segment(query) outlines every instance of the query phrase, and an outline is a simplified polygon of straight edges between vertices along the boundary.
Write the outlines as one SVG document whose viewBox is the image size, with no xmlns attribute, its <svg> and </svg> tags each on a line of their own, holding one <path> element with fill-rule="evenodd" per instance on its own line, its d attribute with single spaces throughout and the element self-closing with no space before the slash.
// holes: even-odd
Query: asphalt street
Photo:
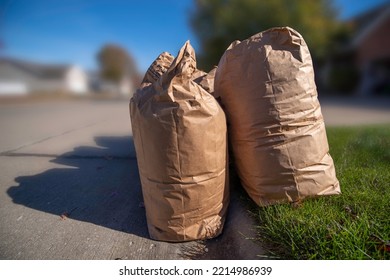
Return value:
<svg viewBox="0 0 390 280">
<path fill-rule="evenodd" d="M 219 238 L 205 242 L 169 243 L 149 239 L 133 142 L 127 101 L 52 101 L 37 103 L 0 104 L 0 259 L 206 259 L 259 259 L 266 254 L 260 244 L 254 242 L 253 222 L 242 206 L 237 197 L 233 195 L 224 232 Z M 379 123 L 390 123 L 389 102 L 353 102 L 342 100 L 324 100 L 322 108 L 327 125 L 353 125 Z"/>
</svg>

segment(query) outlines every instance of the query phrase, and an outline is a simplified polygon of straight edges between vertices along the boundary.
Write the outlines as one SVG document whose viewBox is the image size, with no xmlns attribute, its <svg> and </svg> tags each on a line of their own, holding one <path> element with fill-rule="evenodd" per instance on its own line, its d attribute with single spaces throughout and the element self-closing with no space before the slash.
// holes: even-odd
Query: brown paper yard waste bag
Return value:
<svg viewBox="0 0 390 280">
<path fill-rule="evenodd" d="M 162 53 L 150 67 L 140 88 L 135 94 L 130 103 L 130 110 L 133 133 L 150 237 L 157 240 L 178 242 L 183 241 L 212 238 L 220 234 L 223 228 L 228 202 L 226 159 L 227 154 L 226 143 L 227 134 L 225 114 L 215 99 L 198 84 L 192 80 L 205 74 L 197 70 L 194 50 L 187 41 L 175 59 L 167 53 Z"/>
<path fill-rule="evenodd" d="M 238 174 L 244 188 L 252 199 L 261 206 L 285 202 L 297 202 L 307 197 L 340 194 L 339 182 L 336 177 L 333 161 L 330 155 L 324 123 L 317 94 L 311 57 L 305 41 L 297 31 L 288 28 L 274 28 L 255 35 L 242 42 L 234 42 L 225 52 L 219 63 L 215 79 L 215 95 L 220 97 L 229 123 L 229 135 Z"/>
</svg>

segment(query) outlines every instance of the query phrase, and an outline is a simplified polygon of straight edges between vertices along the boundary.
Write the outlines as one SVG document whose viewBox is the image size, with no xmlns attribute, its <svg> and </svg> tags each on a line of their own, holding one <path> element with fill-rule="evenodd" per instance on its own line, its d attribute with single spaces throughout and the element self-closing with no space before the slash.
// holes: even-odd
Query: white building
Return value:
<svg viewBox="0 0 390 280">
<path fill-rule="evenodd" d="M 0 58 L 0 95 L 26 95 L 32 93 L 54 93 L 63 92 L 78 95 L 85 94 L 88 90 L 88 79 L 86 74 L 80 67 L 73 65 L 59 65 L 43 64 L 8 58 Z"/>
</svg>

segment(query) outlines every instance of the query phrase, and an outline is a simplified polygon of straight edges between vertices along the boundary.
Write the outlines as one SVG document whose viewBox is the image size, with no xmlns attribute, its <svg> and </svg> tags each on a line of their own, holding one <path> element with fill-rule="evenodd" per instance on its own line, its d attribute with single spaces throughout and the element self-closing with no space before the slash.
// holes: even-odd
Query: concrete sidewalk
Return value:
<svg viewBox="0 0 390 280">
<path fill-rule="evenodd" d="M 140 183 L 132 138 L 127 102 L 93 102 L 83 101 L 79 103 L 74 102 L 15 105 L 0 105 L 0 127 L 2 134 L 0 145 L 0 237 L 0 259 L 184 259 L 189 258 L 240 259 L 255 259 L 264 252 L 260 247 L 244 236 L 254 237 L 250 218 L 236 199 L 233 200 L 224 234 L 216 240 L 207 242 L 168 243 L 151 240 L 148 235 Z"/>
</svg>

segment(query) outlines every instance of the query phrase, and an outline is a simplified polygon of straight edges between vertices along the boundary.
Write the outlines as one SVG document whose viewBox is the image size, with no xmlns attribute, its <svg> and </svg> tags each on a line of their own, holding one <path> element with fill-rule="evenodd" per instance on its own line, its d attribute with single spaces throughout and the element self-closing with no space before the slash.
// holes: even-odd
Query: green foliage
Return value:
<svg viewBox="0 0 390 280">
<path fill-rule="evenodd" d="M 209 69 L 218 63 L 219 59 L 230 43 L 236 40 L 243 40 L 255 34 L 272 27 L 285 26 L 289 26 L 295 29 L 303 35 L 311 51 L 314 58 L 320 58 L 325 55 L 329 39 L 335 26 L 335 12 L 332 1 L 328 0 L 302 0 L 298 1 L 284 0 L 197 0 L 195 3 L 195 8 L 191 15 L 191 24 L 201 43 L 202 53 L 200 57 L 200 66 Z"/>
<path fill-rule="evenodd" d="M 115 45 L 110 44 L 104 46 L 97 55 L 97 59 L 101 70 L 101 76 L 108 80 L 115 82 L 119 82 L 121 78 L 126 75 L 135 75 L 136 73 L 134 62 L 128 53 L 122 47 Z"/>
<path fill-rule="evenodd" d="M 378 127 L 348 128 L 328 128 L 328 138 L 342 192 L 341 196 L 326 197 L 304 201 L 298 208 L 290 205 L 280 205 L 264 208 L 256 208 L 255 212 L 259 222 L 259 236 L 264 243 L 269 245 L 270 252 L 280 258 L 289 259 L 390 259 L 389 249 L 390 231 L 390 171 L 390 129 L 387 125 Z"/>
</svg>

